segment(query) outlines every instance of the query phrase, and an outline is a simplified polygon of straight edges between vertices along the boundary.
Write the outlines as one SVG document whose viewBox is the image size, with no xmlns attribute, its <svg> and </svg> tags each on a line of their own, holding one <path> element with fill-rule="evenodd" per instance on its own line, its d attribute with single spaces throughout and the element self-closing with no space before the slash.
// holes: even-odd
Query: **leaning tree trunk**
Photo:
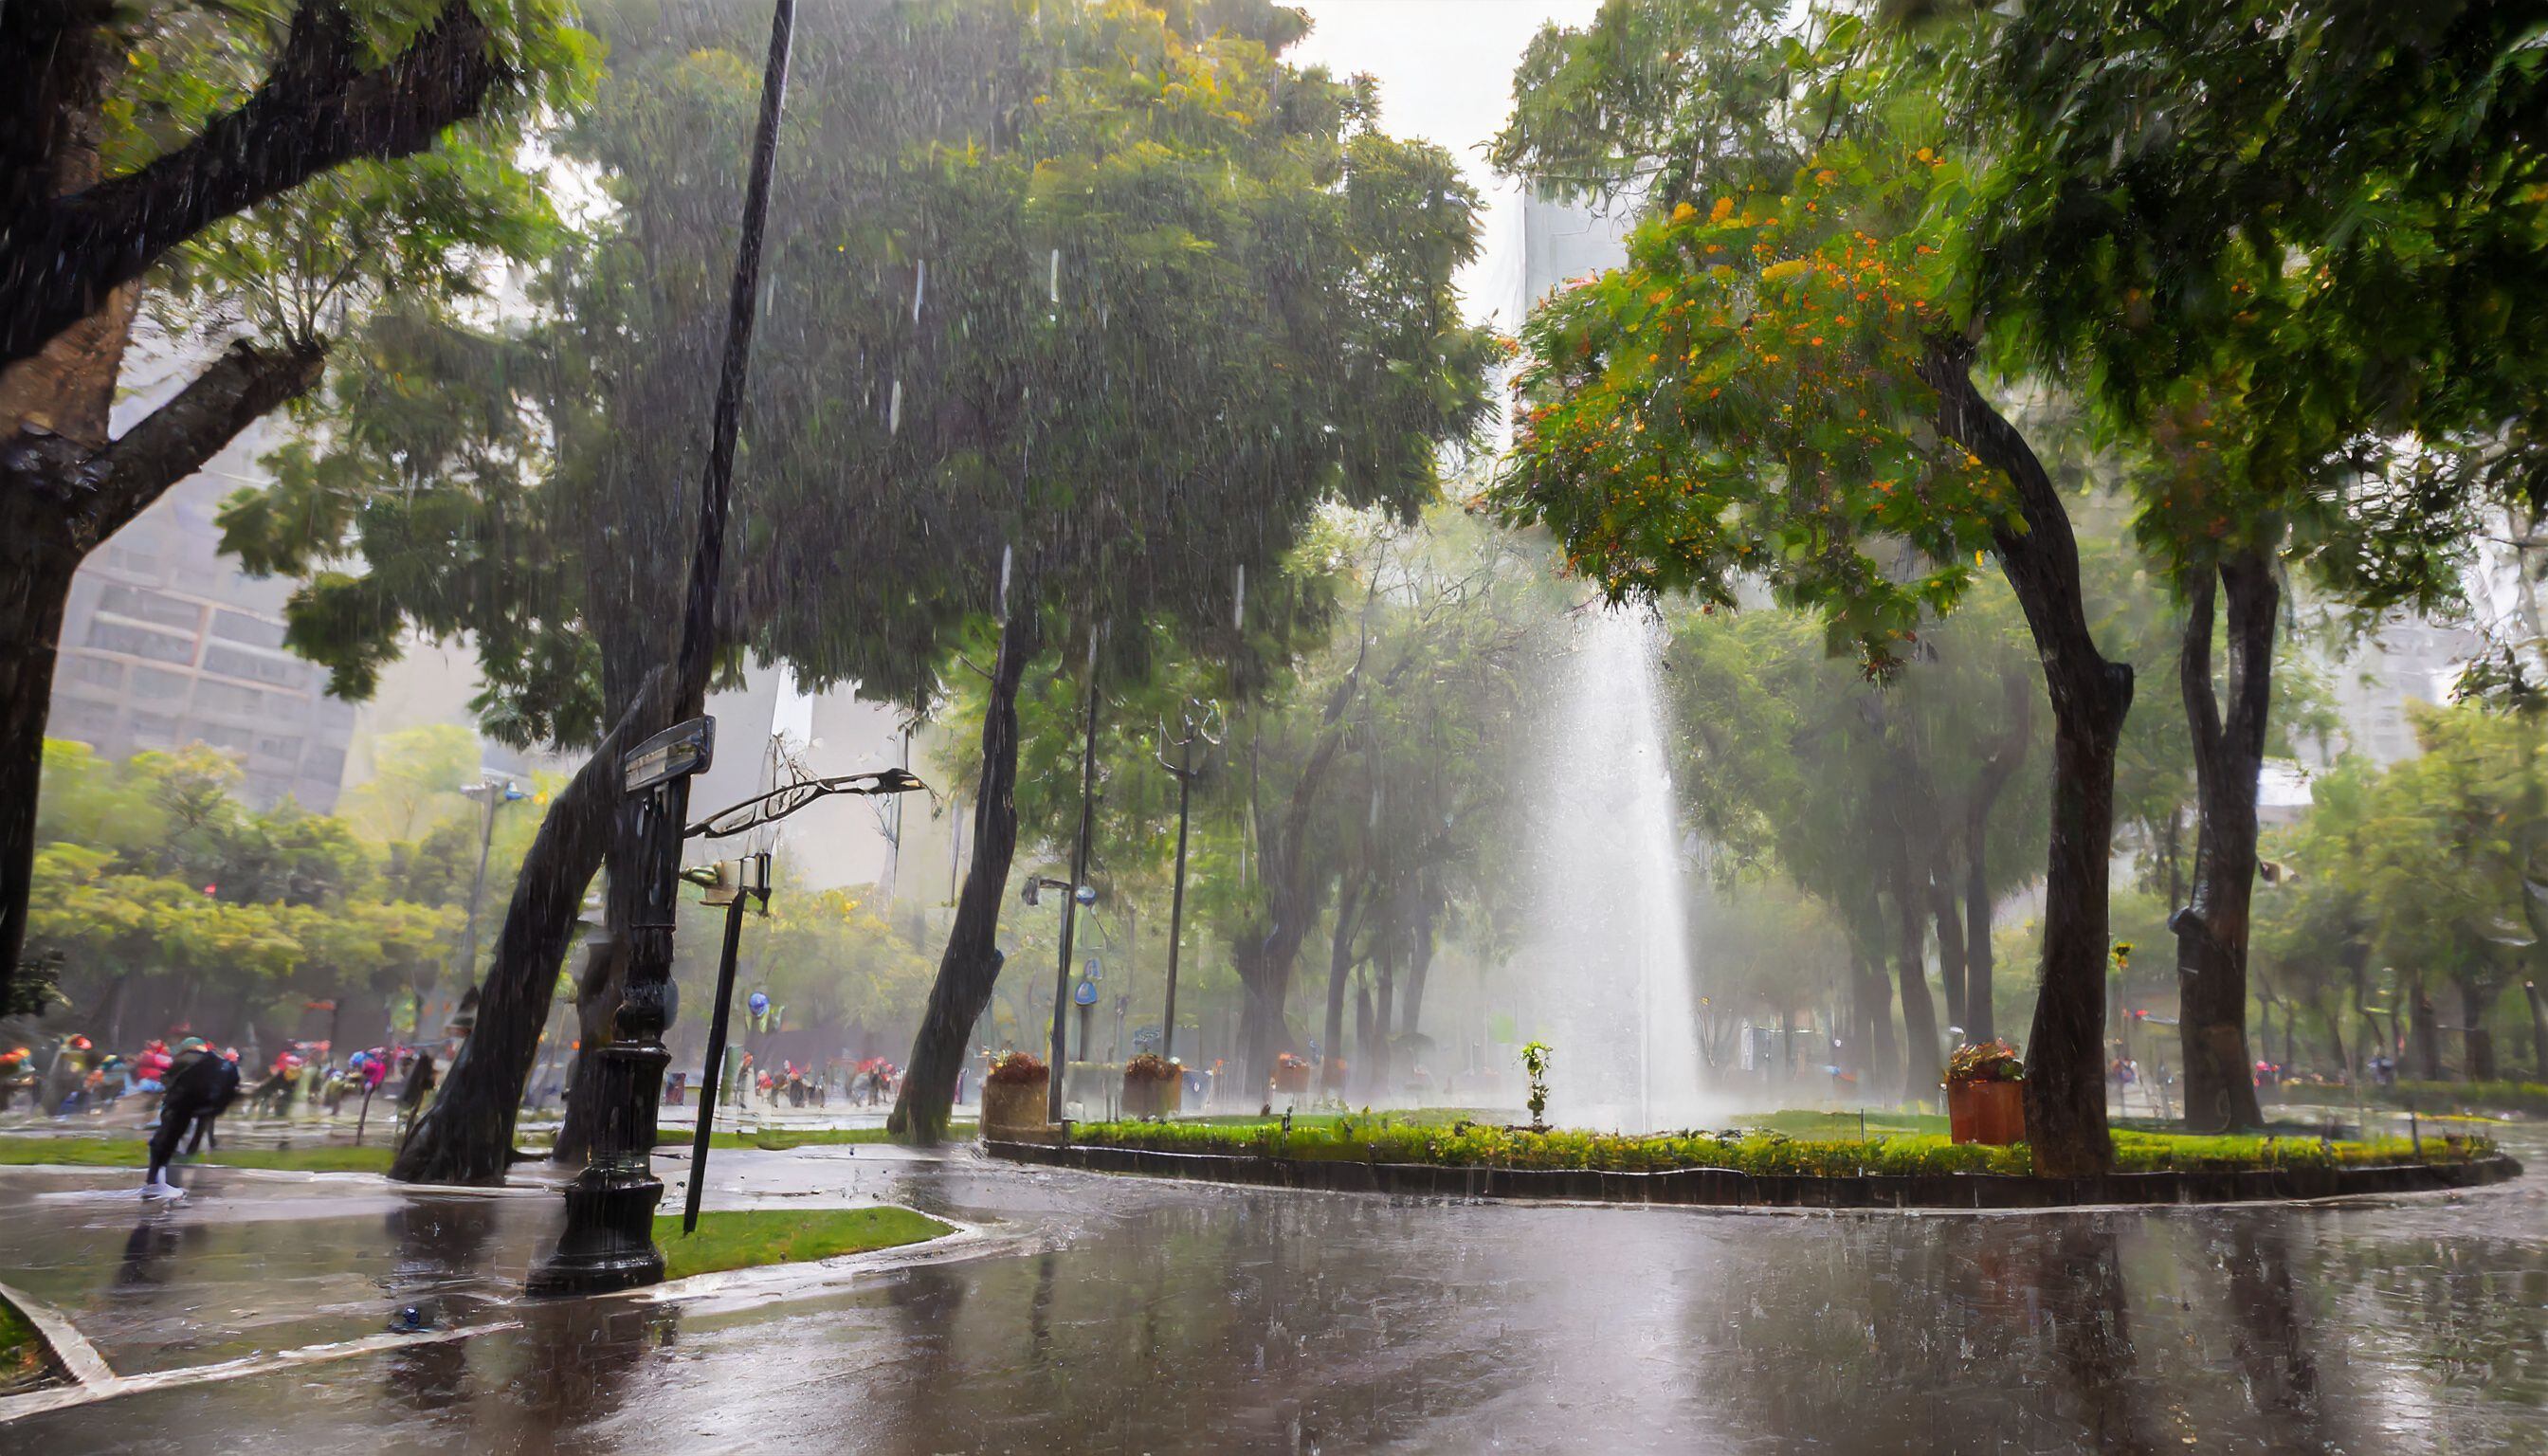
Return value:
<svg viewBox="0 0 2548 1456">
<path fill-rule="evenodd" d="M 2103 1039 L 2115 759 L 2133 690 L 2132 669 L 2104 659 L 2087 624 L 2075 538 L 2059 495 L 2025 437 L 1982 397 L 1969 378 L 1971 346 L 1958 339 L 1936 340 L 1919 372 L 1939 396 L 1939 428 L 2010 479 L 2019 519 L 1994 530 L 1995 550 L 2034 638 L 2055 726 L 2041 979 L 2027 1054 L 2025 1114 L 2037 1171 L 2060 1177 L 2100 1172 L 2112 1164 L 2112 1148 L 2105 1109 Z"/>
<path fill-rule="evenodd" d="M 888 1129 L 898 1140 L 928 1146 L 944 1139 L 971 1033 L 990 1000 L 1004 961 L 994 940 L 1019 831 L 1015 797 L 1019 741 L 1017 695 L 1026 666 L 1040 646 L 1041 622 L 1031 605 L 1005 623 L 986 698 L 981 744 L 981 781 L 975 795 L 972 854 L 942 959 L 911 1052 L 909 1069 L 888 1120 Z M 1018 599 L 1033 601 L 1031 591 Z"/>
<path fill-rule="evenodd" d="M 2229 710 L 2225 718 L 2215 697 L 2211 662 L 2215 592 L 2214 569 L 2206 566 L 2192 592 L 2178 668 L 2198 774 L 2198 834 L 2191 902 L 2171 922 L 2178 936 L 2186 1125 L 2195 1132 L 2220 1132 L 2263 1126 L 2245 1025 L 2251 897 L 2256 874 L 2258 824 L 2255 803 L 2265 740 L 2279 592 L 2269 559 L 2250 550 L 2226 557 L 2216 569 L 2222 595 L 2227 595 Z"/>
<path fill-rule="evenodd" d="M 410 1183 L 500 1184 L 511 1161 L 512 1139 L 526 1085 L 537 1063 L 541 1035 L 588 885 L 599 866 L 624 793 L 620 762 L 624 751 L 666 727 L 669 675 L 659 671 L 563 790 L 555 796 L 521 864 L 482 988 L 476 1024 L 391 1168 L 390 1177 Z"/>
</svg>

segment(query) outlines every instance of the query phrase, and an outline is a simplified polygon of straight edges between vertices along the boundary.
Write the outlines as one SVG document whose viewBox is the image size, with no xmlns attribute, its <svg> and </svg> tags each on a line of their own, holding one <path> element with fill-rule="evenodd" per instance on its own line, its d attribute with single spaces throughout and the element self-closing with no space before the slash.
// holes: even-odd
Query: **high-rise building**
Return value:
<svg viewBox="0 0 2548 1456">
<path fill-rule="evenodd" d="M 325 695 L 326 672 L 286 650 L 282 610 L 291 589 L 286 581 L 252 579 L 221 555 L 215 516 L 224 496 L 253 481 L 254 460 L 271 443 L 262 427 L 246 431 L 203 471 L 178 485 L 88 558 L 73 582 L 64 621 L 47 730 L 50 736 L 82 742 L 108 758 L 201 743 L 234 756 L 245 770 L 244 797 L 262 807 L 290 796 L 316 811 L 332 810 L 345 774 L 346 749 L 356 719 L 352 706 Z"/>
</svg>

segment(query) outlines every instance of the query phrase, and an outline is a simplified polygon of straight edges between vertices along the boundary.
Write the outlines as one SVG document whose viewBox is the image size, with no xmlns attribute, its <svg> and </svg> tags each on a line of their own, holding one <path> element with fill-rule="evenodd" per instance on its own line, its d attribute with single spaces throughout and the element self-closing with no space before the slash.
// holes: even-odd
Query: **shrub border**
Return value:
<svg viewBox="0 0 2548 1456">
<path fill-rule="evenodd" d="M 2232 1171 L 2169 1170 L 2072 1178 L 1950 1173 L 1841 1177 L 1699 1168 L 1637 1172 L 1585 1169 L 1529 1169 L 1175 1152 L 1077 1142 L 1053 1144 L 984 1140 L 988 1156 L 1022 1163 L 1223 1183 L 1438 1198 L 1568 1201 L 1685 1206 L 1850 1209 L 2035 1209 L 2084 1206 L 2213 1204 L 2443 1191 L 2485 1186 L 2520 1175 L 2521 1164 L 2501 1152 L 2467 1161 L 2343 1167 L 2294 1167 Z"/>
</svg>

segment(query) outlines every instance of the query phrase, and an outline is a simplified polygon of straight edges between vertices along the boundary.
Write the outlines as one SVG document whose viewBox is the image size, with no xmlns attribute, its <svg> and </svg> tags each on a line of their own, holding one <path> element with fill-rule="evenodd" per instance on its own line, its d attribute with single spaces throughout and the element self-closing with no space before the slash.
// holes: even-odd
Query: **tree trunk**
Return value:
<svg viewBox="0 0 2548 1456">
<path fill-rule="evenodd" d="M 1891 1010 L 1893 992 L 1883 969 L 1883 955 L 1854 950 L 1853 960 L 1861 1044 L 1864 1053 L 1861 1063 L 1861 1096 L 1871 1101 L 1880 1089 L 1896 1085 L 1902 1069 L 1894 1043 Z"/>
<path fill-rule="evenodd" d="M 1040 648 L 1041 624 L 1032 607 L 1023 607 L 1004 627 L 987 696 L 982 732 L 982 773 L 974 806 L 972 854 L 937 977 L 913 1045 L 909 1068 L 886 1126 L 903 1142 L 928 1145 L 944 1139 L 971 1030 L 988 1004 L 1003 964 L 994 940 L 1019 833 L 1015 797 L 1019 737 L 1016 701 L 1026 665 Z M 1031 591 L 1018 599 L 1034 600 Z"/>
<path fill-rule="evenodd" d="M 551 804 L 519 869 L 483 985 L 475 1026 L 392 1166 L 390 1176 L 401 1181 L 466 1185 L 500 1184 L 510 1163 L 515 1126 L 588 886 L 600 864 L 625 793 L 619 760 L 626 751 L 669 726 L 670 674 L 658 672 Z"/>
<path fill-rule="evenodd" d="M 2535 982 L 2525 981 L 2524 992 L 2529 1012 L 2532 1033 L 2535 1074 L 2541 1082 L 2548 1083 L 2548 997 L 2544 997 Z"/>
<path fill-rule="evenodd" d="M 1420 1034 L 1420 1017 L 1426 984 L 1435 951 L 1435 928 L 1438 906 L 1432 880 L 1428 877 L 1410 951 L 1410 968 L 1400 1022 L 1405 1036 L 1412 1037 Z"/>
<path fill-rule="evenodd" d="M 1367 1067 L 1371 1059 L 1374 1029 L 1371 989 L 1366 978 L 1357 978 L 1355 989 L 1355 1057 Z"/>
<path fill-rule="evenodd" d="M 1921 366 L 1922 377 L 1939 395 L 1939 429 L 2007 476 L 2015 492 L 2018 521 L 1994 529 L 1995 549 L 2036 645 L 2054 721 L 2054 758 L 2045 902 L 2043 967 L 2027 1054 L 2026 1119 L 2038 1173 L 2068 1176 L 2104 1171 L 2113 1161 L 2104 1101 L 2103 995 L 2109 953 L 2109 888 L 2115 757 L 2134 688 L 2131 667 L 2104 660 L 2086 621 L 2076 544 L 2061 499 L 2024 436 L 1982 398 L 1969 377 L 1971 345 L 1958 339 L 1937 339 Z"/>
<path fill-rule="evenodd" d="M 59 636 L 68 592 L 80 555 L 57 534 L 0 526 L 0 982 L 14 981 L 22 955 L 32 877 L 43 750 Z"/>
<path fill-rule="evenodd" d="M 1365 1056 L 1364 1084 L 1366 1096 L 1373 1100 L 1385 1099 L 1392 1069 L 1393 1011 L 1396 993 L 1398 942 L 1385 925 L 1376 961 L 1376 980 L 1373 1042 Z"/>
<path fill-rule="evenodd" d="M 1906 1102 L 1937 1101 L 1943 1081 L 1939 1029 L 1927 980 L 1924 955 L 1926 920 L 1922 907 L 1923 895 L 1909 887 L 1915 877 L 1906 861 L 1898 864 L 1895 900 L 1897 937 L 1896 963 L 1907 1047 L 1904 1063 L 1903 1097 Z"/>
<path fill-rule="evenodd" d="M 2475 1083 L 2497 1080 L 2498 1071 L 2491 1033 L 2484 1023 L 2494 997 L 2481 979 L 2470 977 L 2461 981 L 2466 1054 L 2466 1079 Z"/>
<path fill-rule="evenodd" d="M 2425 980 L 2419 975 L 2415 981 L 2412 992 L 2412 1021 L 2408 1032 L 2423 1080 L 2437 1081 L 2443 1077 L 2438 1019 L 2434 1003 Z"/>
<path fill-rule="evenodd" d="M 1988 825 L 1994 803 L 2031 749 L 2034 683 L 2013 674 L 2002 681 L 2010 719 L 2004 733 L 1980 767 L 1966 807 L 1964 910 L 1965 992 L 1960 1011 L 1967 1043 L 1980 1044 L 1995 1040 L 1993 909 L 1988 868 Z"/>
<path fill-rule="evenodd" d="M 1956 894 L 1950 887 L 1947 872 L 1934 873 L 1927 888 L 1927 907 L 1934 926 L 1940 960 L 1942 991 L 1948 1015 L 1953 1019 L 1954 1033 L 1959 1042 L 1970 1042 L 1972 1033 L 1961 1012 L 1968 1001 L 1966 941 Z"/>
<path fill-rule="evenodd" d="M 2262 1126 L 2246 1030 L 2248 941 L 2258 831 L 2255 803 L 2267 725 L 2273 645 L 2280 595 L 2270 560 L 2256 551 L 2223 558 L 2217 569 L 2220 592 L 2227 597 L 2229 709 L 2225 717 L 2215 697 L 2211 663 L 2215 592 L 2214 571 L 2205 567 L 2192 590 L 2179 663 L 2180 683 L 2191 730 L 2198 784 L 2198 834 L 2191 902 L 2170 921 L 2178 936 L 2181 1036 L 2184 1042 L 2185 1125 L 2194 1132 L 2222 1132 Z"/>
<path fill-rule="evenodd" d="M 1351 953 L 1363 888 L 1360 881 L 1350 878 L 1339 893 L 1331 935 L 1330 963 L 1326 986 L 1319 1083 L 1321 1093 L 1340 1094 L 1344 1089 L 1335 1069 L 1343 1060 L 1343 1021 L 1347 987 L 1354 961 Z"/>
</svg>

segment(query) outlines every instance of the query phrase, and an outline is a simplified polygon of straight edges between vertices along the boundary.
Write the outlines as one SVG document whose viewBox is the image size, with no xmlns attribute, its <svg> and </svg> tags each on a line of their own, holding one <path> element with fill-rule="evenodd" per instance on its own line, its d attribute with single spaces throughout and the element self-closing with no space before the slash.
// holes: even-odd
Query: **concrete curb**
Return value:
<svg viewBox="0 0 2548 1456">
<path fill-rule="evenodd" d="M 0 1283 L 0 1296 L 26 1319 L 46 1346 L 52 1363 L 75 1384 L 84 1385 L 115 1379 L 114 1372 L 94 1346 L 58 1312 L 10 1285 Z"/>
<path fill-rule="evenodd" d="M 1842 1177 L 1748 1173 L 1732 1169 L 1698 1168 L 1656 1172 L 1470 1167 L 1170 1152 L 1106 1145 L 985 1142 L 987 1156 L 1018 1163 L 1237 1184 L 1437 1198 L 1552 1201 L 1740 1208 L 2010 1210 L 2293 1201 L 2474 1188 L 2518 1176 L 2519 1162 L 2502 1153 L 2469 1162 L 2217 1172 L 2117 1173 L 2079 1178 L 1946 1174 Z"/>
</svg>

